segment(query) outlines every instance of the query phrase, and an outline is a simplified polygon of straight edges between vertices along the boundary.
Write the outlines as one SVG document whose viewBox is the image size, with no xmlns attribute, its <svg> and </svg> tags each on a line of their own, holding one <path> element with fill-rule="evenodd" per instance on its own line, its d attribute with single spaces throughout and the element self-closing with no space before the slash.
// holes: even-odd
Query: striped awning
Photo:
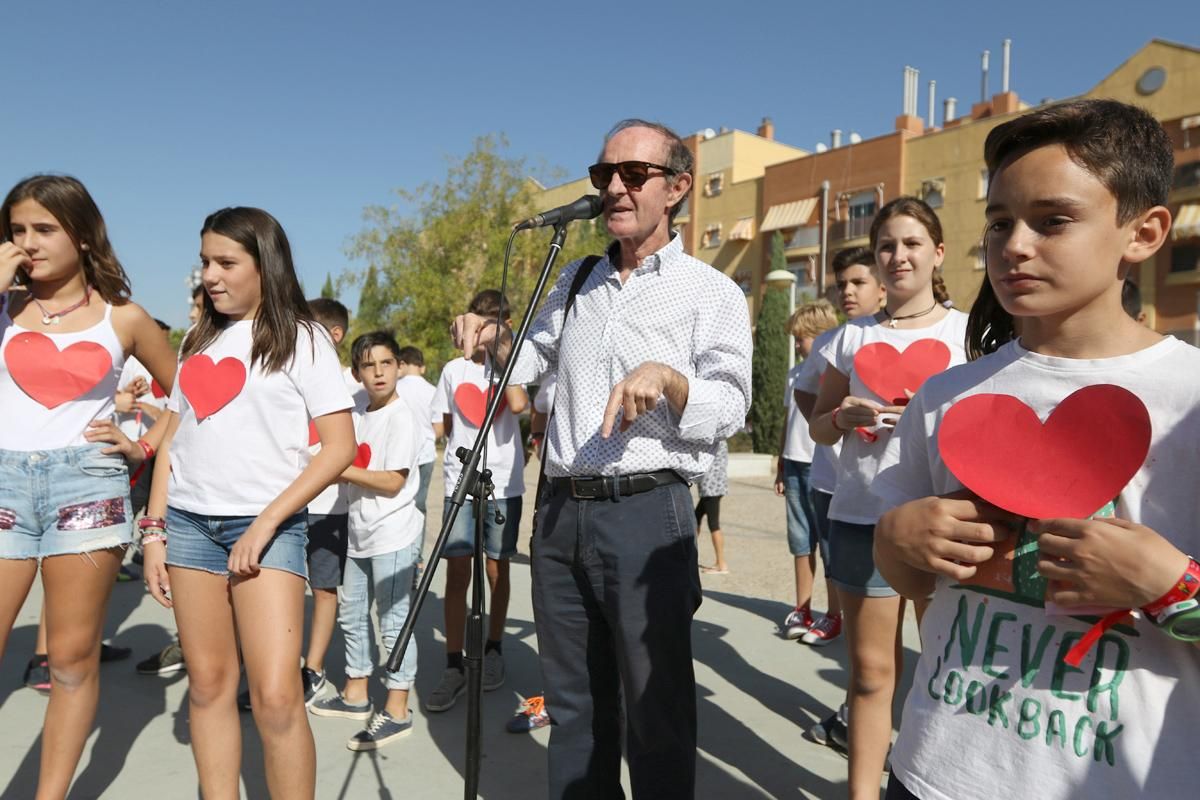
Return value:
<svg viewBox="0 0 1200 800">
<path fill-rule="evenodd" d="M 796 227 L 808 224 L 816 207 L 818 198 L 808 198 L 798 201 L 772 206 L 767 213 L 760 230 L 764 232 Z"/>
<path fill-rule="evenodd" d="M 743 217 L 738 220 L 729 235 L 729 240 L 740 241 L 751 241 L 754 237 L 754 217 Z"/>
<path fill-rule="evenodd" d="M 1181 205 L 1173 223 L 1172 236 L 1175 240 L 1200 237 L 1200 203 L 1186 203 Z"/>
</svg>

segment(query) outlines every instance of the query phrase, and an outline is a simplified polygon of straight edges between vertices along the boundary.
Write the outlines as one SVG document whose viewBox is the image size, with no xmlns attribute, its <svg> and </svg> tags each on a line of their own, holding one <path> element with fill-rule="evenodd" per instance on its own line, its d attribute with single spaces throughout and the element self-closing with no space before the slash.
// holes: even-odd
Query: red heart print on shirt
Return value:
<svg viewBox="0 0 1200 800">
<path fill-rule="evenodd" d="M 481 428 L 486 413 L 487 399 L 482 389 L 474 384 L 470 383 L 462 383 L 454 391 L 454 402 L 461 415 L 475 428 Z M 505 396 L 500 399 L 496 413 L 497 415 L 507 408 L 507 397 Z"/>
<path fill-rule="evenodd" d="M 364 469 L 367 469 L 371 461 L 372 453 L 370 446 L 365 442 L 359 444 L 356 451 L 356 455 L 354 460 L 352 466 Z"/>
<path fill-rule="evenodd" d="M 1043 423 L 1032 409 L 1013 396 L 998 394 L 977 394 L 956 402 L 945 414 L 938 433 L 938 448 L 947 467 L 966 487 L 985 500 L 1005 510 L 1033 519 L 1090 517 L 1121 492 L 1145 461 L 1151 438 L 1151 424 L 1148 412 L 1138 397 L 1120 386 L 1101 384 L 1079 389 L 1062 400 Z"/>
<path fill-rule="evenodd" d="M 315 421 L 310 419 L 308 427 L 308 446 L 311 447 L 320 443 L 320 438 L 319 433 L 315 424 Z"/>
<path fill-rule="evenodd" d="M 907 401 L 906 390 L 915 393 L 928 378 L 943 371 L 949 366 L 951 355 L 949 347 L 942 341 L 935 339 L 921 339 L 911 343 L 902 353 L 886 342 L 878 342 L 866 345 L 857 352 L 854 359 L 854 371 L 869 389 L 889 404 L 902 404 Z"/>
<path fill-rule="evenodd" d="M 200 354 L 189 357 L 182 366 L 179 377 L 180 388 L 195 412 L 198 421 L 202 421 L 224 407 L 240 393 L 246 382 L 246 368 L 242 361 L 231 356 L 215 363 L 208 355 Z"/>
<path fill-rule="evenodd" d="M 151 393 L 153 398 L 160 399 L 165 398 L 167 394 L 160 384 L 155 379 L 151 379 Z"/>
<path fill-rule="evenodd" d="M 47 335 L 34 332 L 25 332 L 14 336 L 6 347 L 4 355 L 7 368 L 15 383 L 34 400 L 50 410 L 62 404 L 81 397 L 96 387 L 112 369 L 112 357 L 101 344 L 85 341 L 72 344 L 61 350 Z"/>
</svg>

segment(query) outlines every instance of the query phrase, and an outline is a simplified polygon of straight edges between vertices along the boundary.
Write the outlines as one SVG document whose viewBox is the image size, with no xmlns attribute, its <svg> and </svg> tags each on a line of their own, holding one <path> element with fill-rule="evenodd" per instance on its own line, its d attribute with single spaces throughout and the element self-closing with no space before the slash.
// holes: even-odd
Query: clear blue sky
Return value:
<svg viewBox="0 0 1200 800">
<path fill-rule="evenodd" d="M 276 214 L 288 231 L 302 278 L 311 294 L 318 292 L 326 273 L 361 268 L 344 254 L 348 238 L 361 229 L 364 206 L 393 203 L 392 190 L 442 178 L 446 157 L 465 154 L 478 134 L 505 133 L 515 154 L 582 176 L 610 123 L 627 116 L 655 117 L 685 134 L 711 126 L 754 130 L 764 115 L 774 118 L 777 139 L 810 149 L 836 127 L 868 137 L 888 131 L 900 110 L 903 66 L 921 69 L 921 115 L 927 80 L 937 79 L 939 99 L 956 95 L 964 112 L 979 95 L 979 52 L 993 51 L 992 90 L 998 91 L 1000 41 L 1013 38 L 1012 88 L 1028 101 L 1083 93 L 1155 36 L 1200 46 L 1200 3 L 1190 0 L 1068 3 L 1028 2 L 708 2 L 413 3 L 390 1 L 94 2 L 43 0 L 6 6 L 0 57 L 6 86 L 0 192 L 30 172 L 57 171 L 80 176 L 97 199 L 134 287 L 134 298 L 177 327 L 186 320 L 185 276 L 196 260 L 199 228 L 207 212 L 226 205 L 258 205 Z"/>
</svg>

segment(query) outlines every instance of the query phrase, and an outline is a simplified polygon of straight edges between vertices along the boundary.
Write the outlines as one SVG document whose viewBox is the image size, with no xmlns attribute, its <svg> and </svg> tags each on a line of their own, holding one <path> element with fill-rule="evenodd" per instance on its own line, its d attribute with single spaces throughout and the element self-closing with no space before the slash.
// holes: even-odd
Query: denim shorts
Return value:
<svg viewBox="0 0 1200 800">
<path fill-rule="evenodd" d="M 168 506 L 167 517 L 167 566 L 202 570 L 213 574 L 228 576 L 228 560 L 231 549 L 257 517 L 250 516 L 218 516 L 193 513 Z M 307 580 L 307 511 L 303 510 L 287 518 L 261 553 L 259 560 L 260 568 L 281 570 L 295 574 Z"/>
<path fill-rule="evenodd" d="M 874 525 L 849 523 L 837 520 L 830 520 L 830 561 L 826 571 L 832 582 L 838 589 L 858 596 L 873 597 L 893 597 L 898 594 L 881 575 L 876 567 L 873 556 Z"/>
<path fill-rule="evenodd" d="M 812 554 L 818 531 L 810 495 L 808 479 L 811 463 L 801 462 L 783 459 L 783 477 L 785 488 L 787 531 L 789 550 L 794 557 L 804 557 Z"/>
<path fill-rule="evenodd" d="M 517 497 L 488 501 L 485 525 L 484 551 L 487 557 L 496 560 L 509 560 L 515 555 L 523 502 L 523 497 Z M 467 499 L 457 516 L 443 552 L 443 557 L 455 557 L 470 556 L 473 551 L 475 525 L 473 500 Z M 451 506 L 447 497 L 443 508 L 443 525 L 448 515 Z M 495 514 L 498 507 L 504 519 L 503 524 L 497 524 Z"/>
<path fill-rule="evenodd" d="M 133 537 L 129 474 L 125 460 L 121 456 L 100 454 L 105 444 L 89 444 L 45 451 L 22 451 L 0 450 L 0 559 L 27 559 L 79 553 L 129 545 Z"/>
</svg>

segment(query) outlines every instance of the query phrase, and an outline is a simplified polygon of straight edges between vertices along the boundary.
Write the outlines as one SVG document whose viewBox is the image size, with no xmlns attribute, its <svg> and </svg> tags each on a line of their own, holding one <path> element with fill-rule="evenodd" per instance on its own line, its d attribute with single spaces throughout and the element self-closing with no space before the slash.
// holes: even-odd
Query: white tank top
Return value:
<svg viewBox="0 0 1200 800">
<path fill-rule="evenodd" d="M 84 434 L 90 421 L 110 417 L 115 411 L 114 398 L 125 357 L 124 350 L 111 322 L 112 306 L 106 303 L 104 318 L 91 328 L 71 334 L 28 330 L 17 325 L 9 315 L 10 295 L 0 298 L 4 308 L 0 314 L 0 427 L 0 449 L 18 451 L 42 451 L 87 444 Z"/>
</svg>

